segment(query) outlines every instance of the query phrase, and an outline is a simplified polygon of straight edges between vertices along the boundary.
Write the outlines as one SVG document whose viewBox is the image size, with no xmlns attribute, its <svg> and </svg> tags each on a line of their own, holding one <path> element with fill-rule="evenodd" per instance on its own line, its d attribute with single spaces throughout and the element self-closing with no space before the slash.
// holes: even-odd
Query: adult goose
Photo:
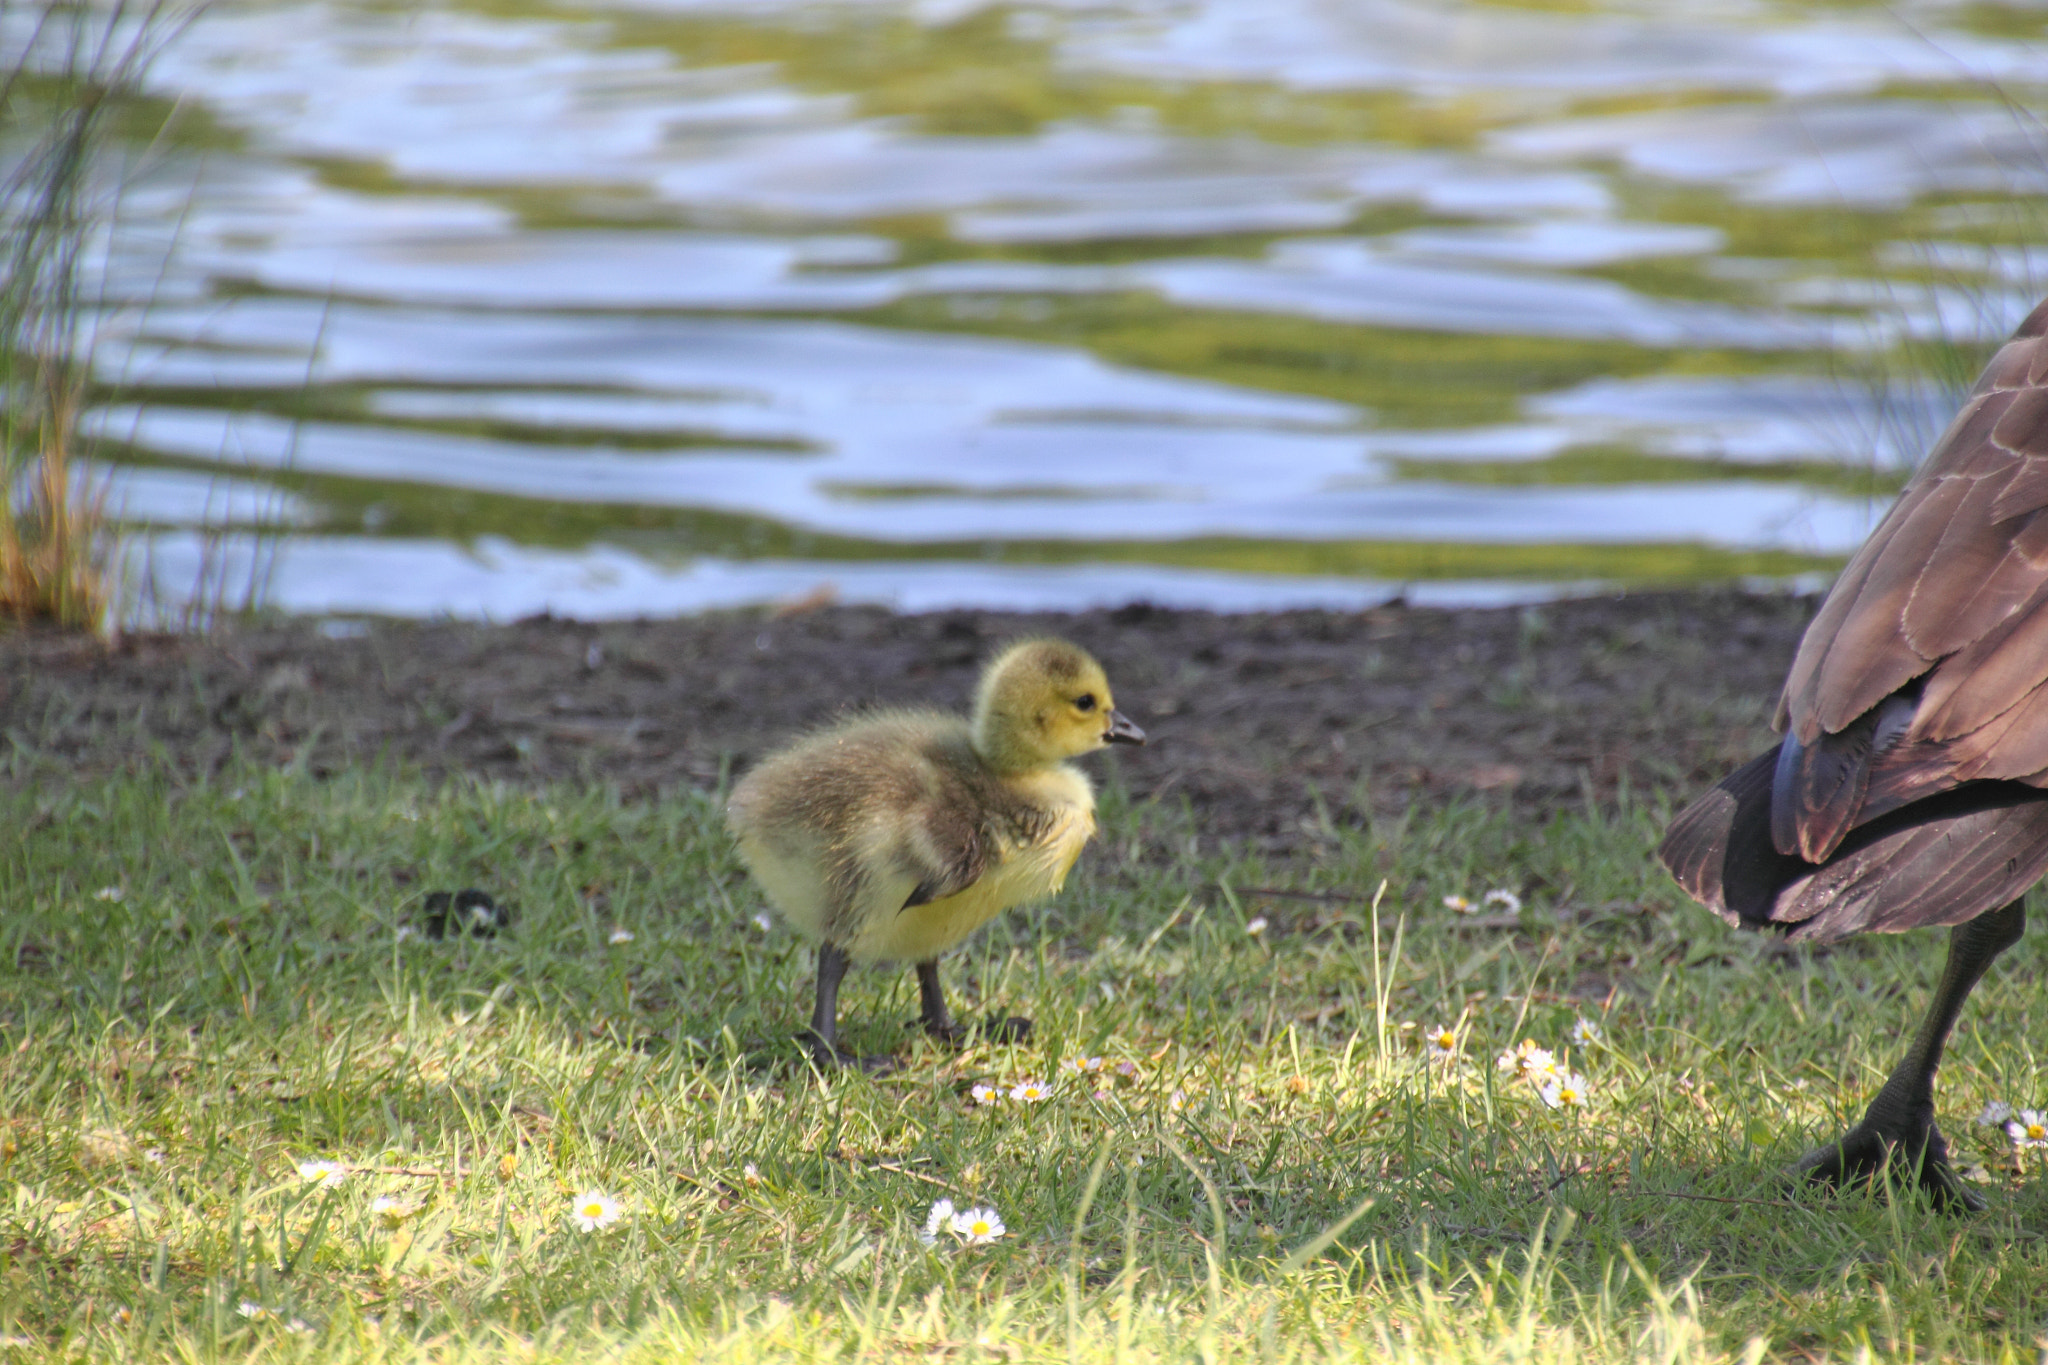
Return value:
<svg viewBox="0 0 2048 1365">
<path fill-rule="evenodd" d="M 1947 964 L 1920 1030 L 1857 1126 L 1797 1163 L 1804 1179 L 1835 1184 L 1893 1174 L 1946 1206 L 1984 1207 L 1953 1171 L 1934 1118 L 1933 1081 L 1947 1039 L 1969 992 L 2025 928 L 2024 893 L 2048 871 L 2048 303 L 2041 304 L 1994 357 L 1953 423 L 1826 597 L 1799 646 L 1776 713 L 1783 740 L 1728 777 L 1677 816 L 1659 849 L 1662 860 L 1689 895 L 1734 924 L 1821 943 L 1859 932 L 1951 926 Z"/>
</svg>

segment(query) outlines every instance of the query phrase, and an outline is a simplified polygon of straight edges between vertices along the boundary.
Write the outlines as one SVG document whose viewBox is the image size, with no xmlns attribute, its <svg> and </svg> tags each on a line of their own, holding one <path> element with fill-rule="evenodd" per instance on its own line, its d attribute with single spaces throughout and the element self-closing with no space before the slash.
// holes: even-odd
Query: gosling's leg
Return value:
<svg viewBox="0 0 2048 1365">
<path fill-rule="evenodd" d="M 898 1064 L 894 1058 L 883 1056 L 863 1057 L 839 1048 L 836 1035 L 837 1001 L 840 983 L 850 962 L 843 949 L 825 942 L 819 949 L 815 1002 L 810 1027 L 798 1037 L 820 1071 L 847 1065 L 855 1066 L 874 1076 L 896 1069 Z"/>
<path fill-rule="evenodd" d="M 956 1046 L 965 1043 L 974 1029 L 957 1023 L 951 1015 L 939 979 L 936 959 L 917 963 L 915 969 L 920 988 L 921 1004 L 920 1023 L 928 1034 L 939 1041 Z M 1032 1029 L 1032 1021 L 1024 1017 L 992 1015 L 979 1029 L 983 1037 L 997 1043 L 1018 1043 L 1028 1038 Z"/>
<path fill-rule="evenodd" d="M 1807 1154 L 1794 1168 L 1795 1176 L 1810 1182 L 1833 1184 L 1875 1180 L 1890 1166 L 1919 1185 L 1938 1208 L 1980 1210 L 1986 1206 L 1982 1198 L 1964 1185 L 1949 1162 L 1946 1142 L 1934 1123 L 1933 1080 L 1948 1038 L 1966 998 L 1997 956 L 2021 939 L 2025 926 L 2024 902 L 2017 901 L 1953 928 L 1944 973 L 1911 1047 L 1889 1076 L 1861 1122 L 1841 1138 Z"/>
</svg>

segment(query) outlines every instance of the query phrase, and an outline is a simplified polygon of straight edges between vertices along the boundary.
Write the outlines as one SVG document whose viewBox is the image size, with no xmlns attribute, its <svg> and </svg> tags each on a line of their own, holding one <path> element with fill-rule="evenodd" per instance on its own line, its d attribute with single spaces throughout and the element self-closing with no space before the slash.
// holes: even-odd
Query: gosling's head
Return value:
<svg viewBox="0 0 2048 1365">
<path fill-rule="evenodd" d="M 1009 645 L 986 666 L 978 687 L 972 725 L 974 748 L 997 771 L 1019 771 L 1051 764 L 1116 743 L 1143 744 L 1144 732 L 1114 709 L 1113 697 L 1102 667 L 1086 651 L 1059 639 L 1033 639 Z"/>
</svg>

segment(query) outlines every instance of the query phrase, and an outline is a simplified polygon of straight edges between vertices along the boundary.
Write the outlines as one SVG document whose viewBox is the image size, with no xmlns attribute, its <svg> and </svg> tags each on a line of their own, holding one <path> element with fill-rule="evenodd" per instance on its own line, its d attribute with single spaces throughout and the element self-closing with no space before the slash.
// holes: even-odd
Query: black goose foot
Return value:
<svg viewBox="0 0 2048 1365">
<path fill-rule="evenodd" d="M 885 1076 L 898 1070 L 901 1064 L 896 1057 L 885 1055 L 859 1055 L 841 1047 L 834 1041 L 827 1041 L 813 1030 L 807 1029 L 795 1035 L 818 1071 L 827 1072 L 843 1067 L 856 1069 L 872 1077 Z"/>
<path fill-rule="evenodd" d="M 1033 1030 L 1032 1020 L 1023 1017 L 992 1014 L 984 1021 L 965 1023 L 950 1021 L 942 1025 L 922 1024 L 928 1035 L 941 1044 L 957 1048 L 979 1041 L 1002 1045 L 1018 1044 L 1028 1040 Z"/>
<path fill-rule="evenodd" d="M 1881 1190 L 1887 1178 L 1903 1186 L 1909 1181 L 1923 1191 L 1935 1208 L 1945 1212 L 1982 1211 L 1988 1206 L 1983 1198 L 1967 1186 L 1949 1162 L 1946 1141 L 1930 1120 L 1915 1131 L 1897 1132 L 1875 1126 L 1867 1119 L 1839 1139 L 1808 1152 L 1788 1173 L 1796 1184 L 1844 1187 L 1860 1183 Z"/>
</svg>

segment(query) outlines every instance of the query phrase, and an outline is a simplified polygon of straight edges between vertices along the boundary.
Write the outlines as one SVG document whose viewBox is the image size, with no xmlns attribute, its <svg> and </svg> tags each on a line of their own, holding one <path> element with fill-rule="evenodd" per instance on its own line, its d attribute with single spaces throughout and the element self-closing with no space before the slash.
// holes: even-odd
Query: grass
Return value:
<svg viewBox="0 0 2048 1365">
<path fill-rule="evenodd" d="M 1057 902 L 1001 919 L 944 968 L 959 1008 L 1035 1016 L 1031 1045 L 948 1054 L 911 1039 L 908 973 L 856 973 L 842 1006 L 849 1044 L 907 1058 L 897 1077 L 812 1076 L 788 1040 L 808 1012 L 809 951 L 769 929 L 704 796 L 629 804 L 601 786 L 434 785 L 400 770 L 316 776 L 227 764 L 217 776 L 65 780 L 15 734 L 0 827 L 25 832 L 0 871 L 0 1325 L 13 1359 L 481 1359 L 1442 1360 L 2033 1359 L 2048 1310 L 2048 1179 L 1970 1119 L 1986 1099 L 2048 1100 L 2039 933 L 2012 953 L 1975 997 L 1944 1072 L 1941 1115 L 1963 1158 L 1983 1163 L 1991 1213 L 1954 1219 L 1868 1195 L 1783 1198 L 1772 1176 L 1808 1144 L 1839 1131 L 1872 1091 L 1940 963 L 1932 935 L 1867 940 L 1811 955 L 1732 933 L 1682 901 L 1648 858 L 1662 812 L 1642 802 L 1529 827 L 1506 810 L 1458 803 L 1366 825 L 1338 805 L 1286 862 L 1210 847 L 1180 812 L 1106 800 L 1103 833 Z M 1605 1035 L 1568 1058 L 1592 1085 L 1588 1109 L 1554 1113 L 1492 1058 L 1525 1037 L 1559 1049 L 1581 1015 Z M 428 890 L 477 885 L 517 904 L 519 920 L 500 938 L 433 943 L 402 934 Z M 921 1246 L 917 1234 L 936 1198 L 997 1208 L 1009 1234 L 987 1247 Z M 571 1196 L 594 1188 L 623 1202 L 616 1226 L 584 1234 L 569 1219 Z M 969 1087 L 1049 1079 L 1050 1099 L 976 1104 Z M 1525 908 L 1459 917 L 1441 900 L 1513 889 Z M 1420 1034 L 1440 1023 L 1461 1030 L 1459 1064 L 1426 1061 Z M 329 1189 L 297 1173 L 314 1157 L 354 1172 Z M 1063 1064 L 1099 1055 L 1106 1070 L 1082 1077 Z"/>
</svg>

